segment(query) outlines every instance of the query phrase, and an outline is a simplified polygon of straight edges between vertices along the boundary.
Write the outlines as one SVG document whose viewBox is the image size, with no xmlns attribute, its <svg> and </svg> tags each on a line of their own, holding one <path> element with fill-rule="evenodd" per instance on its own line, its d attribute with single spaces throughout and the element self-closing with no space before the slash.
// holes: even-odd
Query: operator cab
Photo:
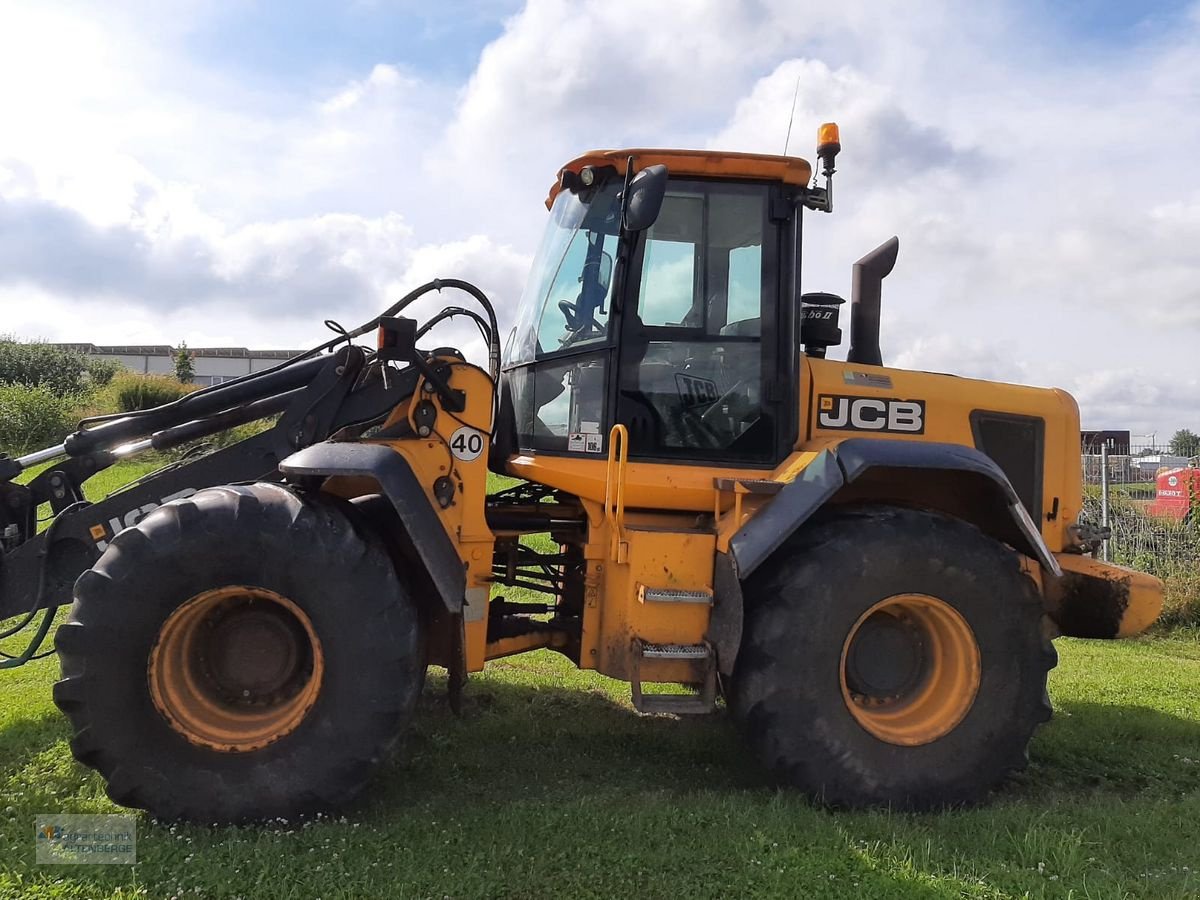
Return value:
<svg viewBox="0 0 1200 900">
<path fill-rule="evenodd" d="M 797 398 L 799 215 L 810 194 L 810 165 L 799 158 L 698 152 L 629 150 L 589 153 L 564 167 L 548 201 L 551 219 L 534 263 L 504 355 L 501 422 L 496 442 L 498 455 L 605 457 L 609 431 L 615 423 L 628 428 L 630 459 L 770 468 L 786 457 L 796 440 Z"/>
</svg>

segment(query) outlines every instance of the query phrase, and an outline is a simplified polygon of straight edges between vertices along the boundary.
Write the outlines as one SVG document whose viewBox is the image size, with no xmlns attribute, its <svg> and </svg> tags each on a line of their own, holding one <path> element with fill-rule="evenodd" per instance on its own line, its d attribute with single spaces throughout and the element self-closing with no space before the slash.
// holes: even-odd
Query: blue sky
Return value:
<svg viewBox="0 0 1200 900">
<path fill-rule="evenodd" d="M 1138 39 L 1164 33 L 1179 25 L 1189 6 L 1182 0 L 1140 0 L 1136 2 L 1118 2 L 1114 0 L 1028 0 L 1017 8 L 1026 17 L 1031 29 L 1049 30 L 1063 43 L 1070 45 L 1093 42 L 1097 45 L 1118 48 Z"/>
<path fill-rule="evenodd" d="M 362 71 L 364 63 L 386 62 L 446 80 L 462 80 L 469 76 L 484 46 L 501 34 L 504 19 L 520 10 L 519 2 L 462 2 L 363 2 L 335 4 L 302 0 L 289 3 L 251 2 L 224 6 L 186 39 L 187 50 L 209 64 L 284 87 L 313 83 L 313 78 L 351 78 Z"/>
<path fill-rule="evenodd" d="M 542 201 L 558 165 L 592 146 L 663 145 L 779 152 L 798 85 L 791 153 L 809 154 L 816 124 L 836 119 L 843 133 L 838 212 L 812 218 L 806 230 L 805 287 L 848 293 L 851 262 L 890 235 L 901 236 L 900 262 L 885 288 L 884 360 L 899 365 L 1068 388 L 1080 399 L 1086 425 L 1162 432 L 1182 424 L 1200 429 L 1200 385 L 1192 366 L 1200 315 L 1200 4 L 1025 1 L 799 4 L 792 0 L 541 0 L 465 2 L 235 3 L 227 0 L 0 2 L 0 331 L 59 340 L 287 346 L 312 342 L 326 317 L 358 322 L 411 285 L 440 274 L 477 280 L 509 320 L 545 217 Z"/>
<path fill-rule="evenodd" d="M 517 0 L 448 0 L 444 2 L 356 2 L 345 4 L 299 0 L 295 2 L 251 2 L 222 5 L 186 39 L 188 51 L 212 65 L 281 84 L 310 83 L 314 75 L 326 77 L 335 72 L 346 78 L 361 70 L 364 62 L 384 61 L 448 79 L 462 79 L 470 75 L 483 48 L 502 33 L 504 20 L 522 9 Z M 1036 37 L 1030 44 L 1081 52 L 1101 53 L 1161 35 L 1178 26 L 1190 6 L 1185 0 L 1148 0 L 1144 2 L 1116 2 L 1112 0 L 1026 0 L 1013 6 L 1012 11 Z"/>
</svg>

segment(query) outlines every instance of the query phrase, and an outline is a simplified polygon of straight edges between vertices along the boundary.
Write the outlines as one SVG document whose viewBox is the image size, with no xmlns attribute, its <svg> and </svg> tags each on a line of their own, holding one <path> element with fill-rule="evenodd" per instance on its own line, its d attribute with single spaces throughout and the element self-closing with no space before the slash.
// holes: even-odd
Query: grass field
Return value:
<svg viewBox="0 0 1200 900">
<path fill-rule="evenodd" d="M 763 783 L 724 714 L 701 718 L 639 717 L 628 704 L 628 687 L 573 669 L 563 658 L 544 652 L 494 663 L 468 685 L 462 718 L 447 711 L 444 676 L 430 677 L 413 731 L 400 754 L 386 764 L 367 796 L 338 819 L 241 829 L 167 826 L 139 816 L 137 866 L 34 866 L 33 816 L 49 812 L 121 812 L 105 799 L 99 778 L 72 762 L 67 727 L 49 698 L 58 665 L 51 658 L 0 678 L 0 897 L 746 897 L 1197 897 L 1200 889 L 1200 640 L 1158 637 L 1125 643 L 1058 641 L 1061 661 L 1050 682 L 1057 715 L 1033 741 L 1030 769 L 981 808 L 933 815 L 829 812 Z"/>
</svg>

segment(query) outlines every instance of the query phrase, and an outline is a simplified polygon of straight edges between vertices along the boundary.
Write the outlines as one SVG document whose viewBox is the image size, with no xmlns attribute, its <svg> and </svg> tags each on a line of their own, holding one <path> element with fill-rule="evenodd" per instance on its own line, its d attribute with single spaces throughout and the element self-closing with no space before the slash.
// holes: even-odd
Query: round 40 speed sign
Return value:
<svg viewBox="0 0 1200 900">
<path fill-rule="evenodd" d="M 483 434 L 477 430 L 467 426 L 460 426 L 452 435 L 450 439 L 450 446 L 453 456 L 460 461 L 469 462 L 475 460 L 481 455 L 485 444 Z"/>
</svg>

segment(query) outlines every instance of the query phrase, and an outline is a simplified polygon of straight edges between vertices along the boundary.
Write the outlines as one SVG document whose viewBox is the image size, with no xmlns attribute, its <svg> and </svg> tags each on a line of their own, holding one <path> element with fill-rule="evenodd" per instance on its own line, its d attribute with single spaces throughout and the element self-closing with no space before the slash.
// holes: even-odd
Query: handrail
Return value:
<svg viewBox="0 0 1200 900">
<path fill-rule="evenodd" d="M 626 469 L 628 462 L 628 432 L 624 424 L 615 424 L 610 431 L 606 475 L 605 502 L 605 516 L 610 528 L 610 557 L 616 562 L 624 562 L 627 555 L 627 545 L 624 539 L 624 498 Z"/>
</svg>

